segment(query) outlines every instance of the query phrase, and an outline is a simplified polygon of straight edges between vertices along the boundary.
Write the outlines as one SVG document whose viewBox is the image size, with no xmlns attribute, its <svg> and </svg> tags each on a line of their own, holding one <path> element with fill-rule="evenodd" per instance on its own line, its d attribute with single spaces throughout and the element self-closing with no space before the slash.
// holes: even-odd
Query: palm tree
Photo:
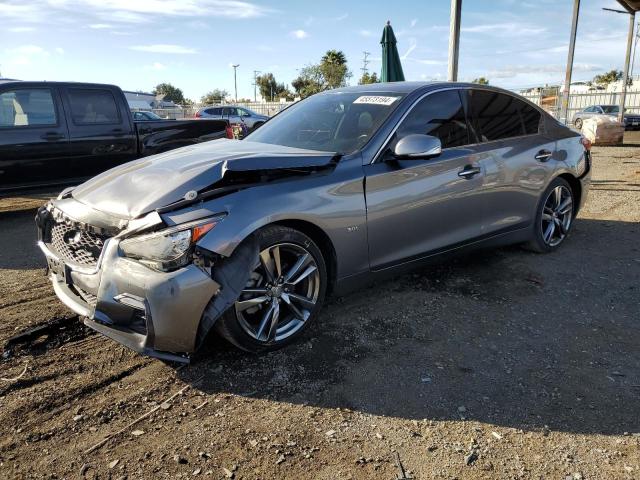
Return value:
<svg viewBox="0 0 640 480">
<path fill-rule="evenodd" d="M 342 51 L 332 50 L 328 50 L 322 58 L 320 62 L 337 65 L 343 65 L 347 63 L 346 56 Z"/>
</svg>

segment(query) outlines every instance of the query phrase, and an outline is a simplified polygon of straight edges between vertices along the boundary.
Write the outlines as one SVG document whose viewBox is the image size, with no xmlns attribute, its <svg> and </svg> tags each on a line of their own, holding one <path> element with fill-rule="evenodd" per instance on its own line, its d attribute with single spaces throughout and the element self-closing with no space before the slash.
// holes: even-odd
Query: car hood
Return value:
<svg viewBox="0 0 640 480">
<path fill-rule="evenodd" d="M 337 159 L 334 152 L 322 152 L 256 142 L 220 139 L 178 149 L 130 162 L 107 171 L 76 187 L 72 192 L 73 198 L 94 209 L 125 219 L 134 218 L 183 199 L 188 192 L 200 192 L 220 181 L 229 172 L 245 172 L 282 169 L 319 168 L 330 166 Z"/>
</svg>

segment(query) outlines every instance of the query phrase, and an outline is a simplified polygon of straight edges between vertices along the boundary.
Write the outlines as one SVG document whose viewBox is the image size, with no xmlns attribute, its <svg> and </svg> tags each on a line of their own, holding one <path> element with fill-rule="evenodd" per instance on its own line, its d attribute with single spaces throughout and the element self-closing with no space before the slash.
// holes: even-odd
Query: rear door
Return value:
<svg viewBox="0 0 640 480">
<path fill-rule="evenodd" d="M 77 177 L 92 176 L 120 164 L 136 158 L 137 150 L 137 138 L 130 112 L 116 97 L 111 89 L 105 87 L 77 86 L 70 86 L 63 89 L 62 96 L 68 116 L 70 148 L 70 157 Z"/>
<path fill-rule="evenodd" d="M 483 227 L 483 235 L 493 235 L 526 227 L 533 221 L 540 195 L 550 180 L 557 166 L 558 155 L 555 142 L 545 135 L 541 113 L 538 109 L 513 95 L 490 90 L 470 89 L 468 93 L 469 119 L 472 133 L 477 137 L 477 150 L 486 153 L 481 162 L 484 175 L 482 189 L 482 199 L 485 210 L 485 223 Z"/>
<path fill-rule="evenodd" d="M 36 87 L 8 86 L 0 91 L 0 190 L 18 186 L 54 184 L 71 175 L 67 158 L 68 154 L 68 133 L 63 111 L 60 106 L 59 92 L 55 87 Z"/>
<path fill-rule="evenodd" d="M 223 110 L 223 118 L 227 119 L 228 117 L 229 122 L 232 124 L 240 123 L 241 119 L 237 108 L 233 107 L 224 107 Z"/>
<path fill-rule="evenodd" d="M 483 207 L 481 193 L 483 174 L 480 167 L 483 156 L 468 147 L 471 142 L 459 91 L 455 88 L 429 94 L 417 102 L 401 122 L 374 163 L 365 166 L 365 180 L 369 247 L 371 269 L 375 270 L 414 259 L 468 242 L 481 234 L 483 218 Z M 439 156 L 427 159 L 399 160 L 393 157 L 392 152 L 397 141 L 409 134 L 426 134 L 440 137 L 443 149 Z M 467 176 L 461 174 L 470 170 L 477 172 Z"/>
</svg>

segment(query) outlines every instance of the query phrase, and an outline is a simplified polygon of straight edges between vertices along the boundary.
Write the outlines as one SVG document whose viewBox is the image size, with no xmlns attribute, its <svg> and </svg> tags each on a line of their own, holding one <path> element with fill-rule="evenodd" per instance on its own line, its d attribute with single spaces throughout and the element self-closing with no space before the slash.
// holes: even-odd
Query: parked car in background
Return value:
<svg viewBox="0 0 640 480">
<path fill-rule="evenodd" d="M 583 121 L 590 118 L 605 117 L 617 117 L 620 111 L 619 105 L 594 105 L 586 108 L 585 109 L 574 114 L 573 121 L 573 125 L 578 129 L 582 128 Z M 623 122 L 626 130 L 633 130 L 640 129 L 640 114 L 624 113 Z"/>
<path fill-rule="evenodd" d="M 0 193 L 13 190 L 62 184 L 77 183 L 115 166 L 138 158 L 205 141 L 226 137 L 229 133 L 227 121 L 167 120 L 157 119 L 140 121 L 135 119 L 121 89 L 117 86 L 82 83 L 0 81 Z"/>
<path fill-rule="evenodd" d="M 237 123 L 243 123 L 247 126 L 249 130 L 253 130 L 259 127 L 267 121 L 270 117 L 259 114 L 247 108 L 229 105 L 231 106 L 218 106 L 204 107 L 198 110 L 195 115 L 198 118 L 208 118 L 228 120 L 230 124 Z"/>
<path fill-rule="evenodd" d="M 182 361 L 202 344 L 212 328 L 239 348 L 251 351 L 273 350 L 299 338 L 316 318 L 328 292 L 343 293 L 373 279 L 394 274 L 447 254 L 472 248 L 521 243 L 538 252 L 554 252 L 565 242 L 579 208 L 584 204 L 590 181 L 589 142 L 521 97 L 501 89 L 473 84 L 398 82 L 348 87 L 314 95 L 284 110 L 244 140 L 218 140 L 129 163 L 65 191 L 37 212 L 40 244 L 49 264 L 49 277 L 60 300 L 85 318 L 86 325 L 144 354 Z M 398 284 L 381 284 L 383 295 Z"/>
<path fill-rule="evenodd" d="M 133 120 L 136 121 L 149 121 L 164 120 L 164 119 L 155 113 L 150 111 L 134 111 L 133 113 L 132 111 Z"/>
</svg>

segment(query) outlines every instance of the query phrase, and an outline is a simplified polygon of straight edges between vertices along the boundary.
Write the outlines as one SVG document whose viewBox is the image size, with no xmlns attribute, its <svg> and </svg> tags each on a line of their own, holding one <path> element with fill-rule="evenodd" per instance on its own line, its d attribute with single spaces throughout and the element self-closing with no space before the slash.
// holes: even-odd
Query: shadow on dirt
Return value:
<svg viewBox="0 0 640 480">
<path fill-rule="evenodd" d="M 639 224 L 578 219 L 565 247 L 551 255 L 537 255 L 513 248 L 478 252 L 442 265 L 430 267 L 329 302 L 303 341 L 279 351 L 261 355 L 242 354 L 217 338 L 210 342 L 189 367 L 178 372 L 185 381 L 205 375 L 198 388 L 206 392 L 219 392 L 333 408 L 347 408 L 366 413 L 410 419 L 453 420 L 466 419 L 530 430 L 546 428 L 568 432 L 615 434 L 640 431 L 640 418 L 635 407 L 640 400 L 640 330 L 638 319 L 640 311 L 640 249 L 637 243 Z"/>
<path fill-rule="evenodd" d="M 0 228 L 2 232 L 0 243 L 0 269 L 32 269 L 46 266 L 45 258 L 37 245 L 37 232 L 34 218 L 36 211 L 30 209 L 8 212 L 0 212 Z"/>
</svg>

